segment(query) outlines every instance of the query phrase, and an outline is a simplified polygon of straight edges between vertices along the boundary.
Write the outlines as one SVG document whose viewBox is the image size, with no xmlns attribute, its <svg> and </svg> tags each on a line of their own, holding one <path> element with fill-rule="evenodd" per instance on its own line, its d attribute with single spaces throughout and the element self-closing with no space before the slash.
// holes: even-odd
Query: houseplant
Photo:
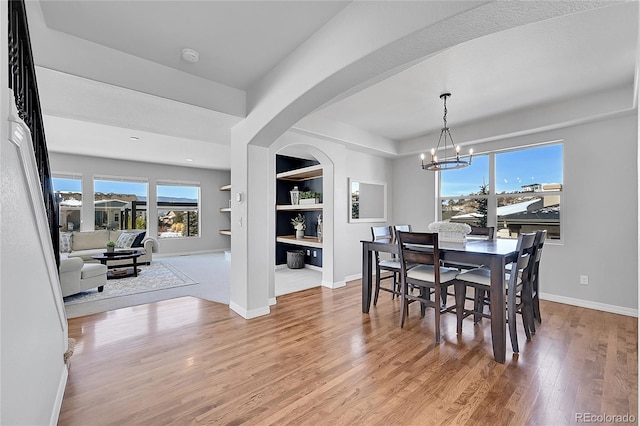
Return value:
<svg viewBox="0 0 640 426">
<path fill-rule="evenodd" d="M 116 244 L 114 241 L 110 240 L 106 243 L 107 254 L 108 253 L 113 253 L 115 248 Z"/>
<path fill-rule="evenodd" d="M 303 215 L 299 213 L 298 214 L 298 215 L 291 220 L 291 224 L 292 224 L 296 231 L 296 238 L 301 240 L 304 236 L 304 231 L 306 227 L 305 219 Z"/>
<path fill-rule="evenodd" d="M 303 205 L 308 204 L 315 204 L 319 203 L 320 194 L 318 192 L 312 191 L 303 191 L 301 192 L 300 193 L 300 200 L 299 204 Z"/>
</svg>

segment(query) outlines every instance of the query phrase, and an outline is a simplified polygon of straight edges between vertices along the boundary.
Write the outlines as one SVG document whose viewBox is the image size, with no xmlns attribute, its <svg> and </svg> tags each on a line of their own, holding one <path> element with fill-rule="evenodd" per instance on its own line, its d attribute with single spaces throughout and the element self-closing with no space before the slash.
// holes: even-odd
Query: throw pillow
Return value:
<svg viewBox="0 0 640 426">
<path fill-rule="evenodd" d="M 72 236 L 71 232 L 61 232 L 60 235 L 59 244 L 59 248 L 61 253 L 67 253 L 71 252 L 72 240 Z"/>
<path fill-rule="evenodd" d="M 135 239 L 137 235 L 137 233 L 129 232 L 123 232 L 118 238 L 116 242 L 116 248 L 131 248 L 132 244 Z"/>
<path fill-rule="evenodd" d="M 146 234 L 146 231 L 138 232 L 138 233 L 136 237 L 131 246 L 132 248 L 143 247 L 142 242 Z"/>
</svg>

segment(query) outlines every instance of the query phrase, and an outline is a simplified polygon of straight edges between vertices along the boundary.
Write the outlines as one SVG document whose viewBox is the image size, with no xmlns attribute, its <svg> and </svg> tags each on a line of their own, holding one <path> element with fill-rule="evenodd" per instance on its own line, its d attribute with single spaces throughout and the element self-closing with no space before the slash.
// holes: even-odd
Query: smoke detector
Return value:
<svg viewBox="0 0 640 426">
<path fill-rule="evenodd" d="M 182 48 L 182 59 L 186 61 L 187 62 L 194 63 L 198 61 L 199 57 L 199 53 L 196 51 L 192 49 L 188 48 L 184 48 L 183 50 Z"/>
</svg>

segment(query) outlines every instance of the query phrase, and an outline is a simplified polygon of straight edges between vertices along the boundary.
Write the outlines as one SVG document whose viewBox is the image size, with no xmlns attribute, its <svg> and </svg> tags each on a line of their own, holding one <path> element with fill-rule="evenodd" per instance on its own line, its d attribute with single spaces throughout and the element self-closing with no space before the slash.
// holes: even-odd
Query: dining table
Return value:
<svg viewBox="0 0 640 426">
<path fill-rule="evenodd" d="M 440 260 L 449 264 L 482 265 L 491 271 L 490 288 L 491 330 L 494 360 L 504 364 L 506 356 L 506 333 L 505 284 L 504 277 L 505 265 L 514 261 L 517 257 L 517 239 L 470 239 L 463 243 L 439 242 Z M 382 252 L 398 255 L 399 251 L 397 243 L 392 239 L 385 238 L 376 240 L 362 240 L 362 313 L 369 313 L 372 293 L 372 273 L 373 267 L 372 256 L 374 252 Z"/>
</svg>

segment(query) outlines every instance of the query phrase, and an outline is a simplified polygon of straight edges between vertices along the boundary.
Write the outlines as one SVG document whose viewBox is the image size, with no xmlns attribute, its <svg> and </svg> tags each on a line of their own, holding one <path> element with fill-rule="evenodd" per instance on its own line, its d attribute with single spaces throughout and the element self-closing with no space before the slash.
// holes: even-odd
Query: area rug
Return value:
<svg viewBox="0 0 640 426">
<path fill-rule="evenodd" d="M 168 263 L 155 261 L 148 265 L 140 265 L 137 277 L 131 277 L 107 280 L 103 292 L 98 292 L 97 288 L 63 298 L 66 305 L 88 302 L 122 296 L 183 286 L 197 284 L 196 282 L 181 271 Z"/>
</svg>

